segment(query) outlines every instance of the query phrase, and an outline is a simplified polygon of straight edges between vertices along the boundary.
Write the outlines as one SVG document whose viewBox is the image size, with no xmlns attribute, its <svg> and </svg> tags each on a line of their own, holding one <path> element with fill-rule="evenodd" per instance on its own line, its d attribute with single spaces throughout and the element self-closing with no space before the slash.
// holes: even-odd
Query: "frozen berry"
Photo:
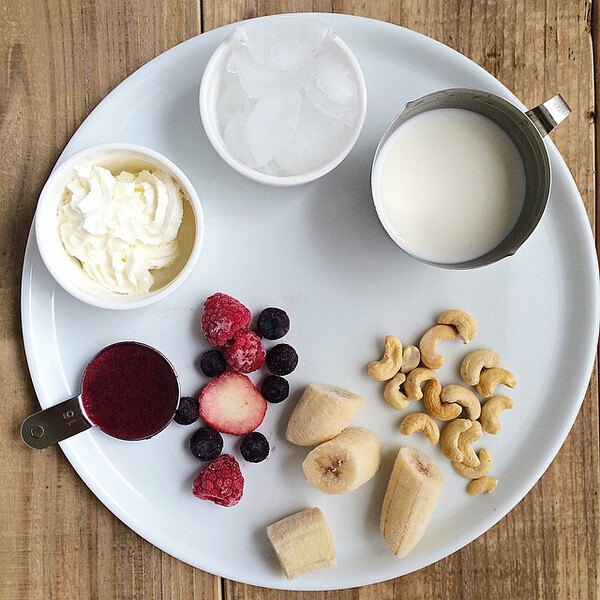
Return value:
<svg viewBox="0 0 600 600">
<path fill-rule="evenodd" d="M 179 403 L 174 419 L 178 424 L 185 425 L 191 424 L 198 420 L 199 416 L 199 403 L 197 398 L 187 397 L 181 397 Z"/>
<path fill-rule="evenodd" d="M 250 322 L 251 316 L 249 309 L 232 297 L 223 293 L 215 293 L 207 298 L 204 304 L 203 314 L 201 319 L 202 329 L 207 341 L 211 344 L 217 346 L 223 346 L 240 329 L 248 326 Z"/>
<path fill-rule="evenodd" d="M 220 455 L 223 447 L 223 439 L 219 432 L 208 427 L 203 427 L 194 432 L 190 439 L 190 449 L 193 455 L 197 458 L 205 461 L 212 460 Z"/>
<path fill-rule="evenodd" d="M 238 463 L 234 457 L 225 453 L 211 462 L 198 474 L 193 483 L 193 493 L 197 498 L 214 502 L 216 504 L 227 507 L 236 505 L 242 499 L 244 484 L 244 479 Z"/>
<path fill-rule="evenodd" d="M 258 463 L 266 459 L 270 450 L 269 443 L 263 434 L 255 431 L 247 435 L 242 442 L 240 447 L 240 451 L 244 459 L 249 462 Z"/>
<path fill-rule="evenodd" d="M 298 363 L 298 356 L 294 348 L 287 344 L 278 344 L 269 350 L 266 355 L 266 363 L 269 370 L 273 375 L 286 375 L 294 371 Z"/>
<path fill-rule="evenodd" d="M 267 403 L 251 381 L 246 375 L 231 371 L 227 371 L 207 384 L 200 395 L 200 415 L 207 424 L 218 431 L 235 435 L 244 435 L 256 429 L 263 421 L 267 408 Z"/>
<path fill-rule="evenodd" d="M 290 326 L 290 321 L 286 312 L 278 308 L 271 307 L 263 310 L 260 314 L 257 321 L 257 332 L 263 337 L 270 340 L 275 340 L 283 337 L 288 333 Z"/>
<path fill-rule="evenodd" d="M 244 373 L 248 373 L 258 370 L 263 364 L 265 360 L 265 352 L 260 338 L 256 333 L 245 328 L 236 332 L 223 348 L 223 352 L 227 363 L 234 370 Z"/>
<path fill-rule="evenodd" d="M 222 353 L 218 350 L 209 350 L 202 355 L 200 362 L 201 371 L 208 377 L 215 377 L 226 371 L 226 360 Z"/>
<path fill-rule="evenodd" d="M 277 403 L 281 402 L 287 398 L 289 394 L 289 388 L 290 390 L 289 382 L 282 377 L 275 375 L 268 375 L 261 385 L 261 394 L 269 403 Z"/>
</svg>

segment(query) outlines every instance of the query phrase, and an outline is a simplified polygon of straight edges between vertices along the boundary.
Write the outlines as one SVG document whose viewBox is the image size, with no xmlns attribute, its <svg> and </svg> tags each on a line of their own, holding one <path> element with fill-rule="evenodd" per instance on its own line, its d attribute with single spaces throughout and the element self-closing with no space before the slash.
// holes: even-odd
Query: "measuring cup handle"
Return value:
<svg viewBox="0 0 600 600">
<path fill-rule="evenodd" d="M 49 408 L 33 414 L 25 419 L 21 427 L 21 435 L 24 442 L 31 448 L 42 449 L 61 441 L 88 429 L 93 425 L 86 419 L 82 411 L 79 397 L 74 397 Z"/>
<path fill-rule="evenodd" d="M 531 119 L 543 138 L 549 134 L 552 130 L 569 116 L 571 110 L 560 94 L 558 94 L 539 105 L 531 109 L 526 112 L 527 116 Z"/>
</svg>

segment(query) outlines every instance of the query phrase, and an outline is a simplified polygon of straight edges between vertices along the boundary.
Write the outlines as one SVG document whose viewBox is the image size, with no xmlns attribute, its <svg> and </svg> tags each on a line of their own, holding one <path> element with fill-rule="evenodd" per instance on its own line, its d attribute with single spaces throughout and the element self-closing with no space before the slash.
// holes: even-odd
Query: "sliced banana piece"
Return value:
<svg viewBox="0 0 600 600">
<path fill-rule="evenodd" d="M 345 493 L 357 488 L 365 483 L 374 476 L 381 464 L 381 445 L 376 435 L 368 430 L 360 428 L 351 428 L 345 430 L 334 438 L 317 446 L 307 456 L 302 465 L 303 472 L 308 482 L 317 489 L 329 495 L 335 495 Z"/>
<path fill-rule="evenodd" d="M 313 446 L 333 438 L 341 432 L 350 422 L 363 404 L 363 398 L 357 394 L 325 384 L 309 384 L 293 410 L 288 423 L 286 433 L 286 439 L 292 443 L 303 446 Z"/>
<path fill-rule="evenodd" d="M 335 565 L 337 561 L 334 544 L 328 524 L 322 511 L 318 508 L 310 508 L 284 518 L 267 527 L 267 535 L 273 547 L 287 578 L 292 579 L 300 575 L 325 567 Z"/>
<path fill-rule="evenodd" d="M 402 559 L 417 545 L 423 535 L 439 498 L 444 483 L 441 471 L 428 457 L 409 447 L 402 447 L 398 453 L 388 485 L 382 507 L 380 525 L 382 535 L 394 554 Z"/>
</svg>

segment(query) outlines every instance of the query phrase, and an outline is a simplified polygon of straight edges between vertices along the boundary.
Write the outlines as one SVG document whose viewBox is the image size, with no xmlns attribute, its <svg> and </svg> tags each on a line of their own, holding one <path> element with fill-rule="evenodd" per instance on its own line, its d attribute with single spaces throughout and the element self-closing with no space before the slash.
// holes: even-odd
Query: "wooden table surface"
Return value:
<svg viewBox="0 0 600 600">
<path fill-rule="evenodd" d="M 574 112 L 552 136 L 576 180 L 593 227 L 596 222 L 595 167 L 599 154 L 595 138 L 594 66 L 598 67 L 599 11 L 589 0 L 308 0 L 26 0 L 1 0 L 0 5 L 0 237 L 1 246 L 0 291 L 0 417 L 0 598 L 8 600 L 43 599 L 246 599 L 323 598 L 344 600 L 399 599 L 597 599 L 599 595 L 599 537 L 598 392 L 596 370 L 575 425 L 552 465 L 525 499 L 490 531 L 452 556 L 406 577 L 367 587 L 327 593 L 286 593 L 226 581 L 193 568 L 156 549 L 117 520 L 84 485 L 57 447 L 41 452 L 28 450 L 19 440 L 19 422 L 38 407 L 27 370 L 20 330 L 20 278 L 24 249 L 38 194 L 61 150 L 86 116 L 111 89 L 144 63 L 183 40 L 226 23 L 277 12 L 312 11 L 351 13 L 400 24 L 435 38 L 473 59 L 511 89 L 529 107 L 560 91 Z"/>
</svg>

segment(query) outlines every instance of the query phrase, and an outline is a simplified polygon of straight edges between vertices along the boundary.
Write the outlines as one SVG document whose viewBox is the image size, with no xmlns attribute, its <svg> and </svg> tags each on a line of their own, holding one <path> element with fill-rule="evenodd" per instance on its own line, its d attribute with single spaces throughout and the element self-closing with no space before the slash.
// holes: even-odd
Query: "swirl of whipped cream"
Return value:
<svg viewBox="0 0 600 600">
<path fill-rule="evenodd" d="M 144 170 L 137 174 L 122 172 L 115 177 L 109 170 L 99 166 L 87 165 L 76 170 L 76 177 L 68 183 L 58 213 L 58 223 L 61 240 L 68 253 L 79 261 L 90 278 L 103 288 L 117 293 L 135 295 L 147 293 L 155 281 L 150 271 L 168 266 L 177 258 L 178 250 L 176 237 L 183 218 L 182 192 L 171 176 L 163 171 L 151 172 Z"/>
</svg>

